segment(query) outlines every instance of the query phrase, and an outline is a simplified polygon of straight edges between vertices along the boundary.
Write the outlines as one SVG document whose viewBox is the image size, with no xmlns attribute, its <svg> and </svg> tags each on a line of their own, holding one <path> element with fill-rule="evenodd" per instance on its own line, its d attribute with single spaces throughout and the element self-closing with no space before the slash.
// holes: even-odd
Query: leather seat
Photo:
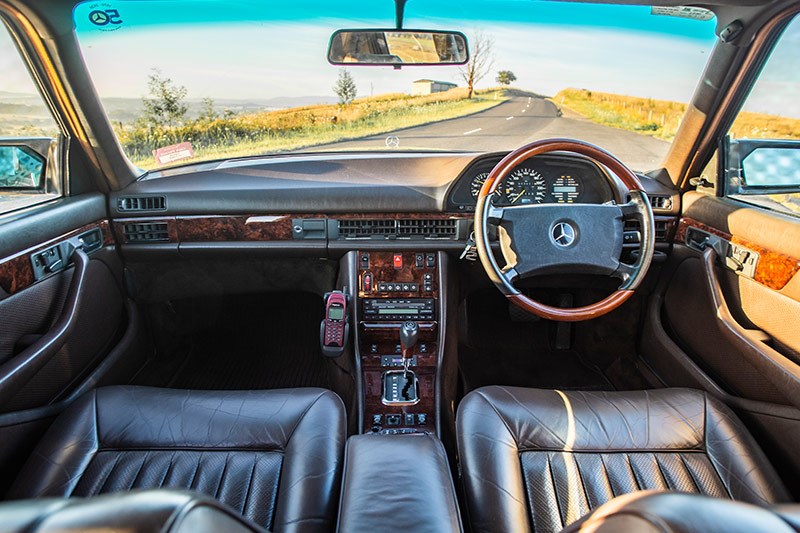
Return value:
<svg viewBox="0 0 800 533">
<path fill-rule="evenodd" d="M 684 389 L 667 389 L 627 392 L 567 392 L 494 386 L 475 390 L 462 400 L 457 417 L 457 435 L 468 516 L 474 531 L 559 531 L 616 496 L 646 489 L 660 489 L 702 494 L 757 504 L 768 504 L 790 500 L 771 464 L 738 419 L 727 407 L 702 392 Z"/>
<path fill-rule="evenodd" d="M 800 514 L 800 505 L 777 506 L 770 509 L 744 503 L 693 494 L 686 494 L 671 492 L 644 491 L 621 496 L 602 506 L 566 529 L 561 533 L 615 533 L 623 531 L 627 533 L 796 533 Z"/>
<path fill-rule="evenodd" d="M 11 499 L 72 496 L 85 497 L 114 492 L 165 487 L 198 491 L 214 498 L 261 526 L 276 531 L 329 531 L 335 526 L 345 438 L 345 415 L 341 400 L 332 392 L 320 389 L 295 389 L 260 391 L 187 391 L 141 387 L 106 387 L 88 393 L 58 417 L 30 457 L 10 491 Z"/>
</svg>

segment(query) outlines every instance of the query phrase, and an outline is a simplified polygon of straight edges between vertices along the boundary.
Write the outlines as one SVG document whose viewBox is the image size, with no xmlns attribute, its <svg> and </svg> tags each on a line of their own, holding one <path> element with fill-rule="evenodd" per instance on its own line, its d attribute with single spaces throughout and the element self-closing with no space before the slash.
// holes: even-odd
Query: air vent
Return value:
<svg viewBox="0 0 800 533">
<path fill-rule="evenodd" d="M 128 223 L 124 225 L 123 231 L 126 243 L 157 242 L 169 242 L 169 236 L 168 227 L 167 223 L 157 222 L 149 222 L 147 223 Z"/>
<path fill-rule="evenodd" d="M 339 239 L 456 239 L 458 235 L 457 219 L 356 219 L 354 220 L 338 220 Z"/>
<path fill-rule="evenodd" d="M 398 236 L 403 237 L 420 237 L 434 239 L 451 239 L 455 238 L 457 233 L 456 220 L 448 219 L 402 219 L 397 221 Z"/>
<path fill-rule="evenodd" d="M 117 208 L 120 212 L 143 211 L 151 211 L 166 210 L 166 200 L 164 196 L 149 196 L 147 197 L 129 197 L 119 198 L 117 201 Z"/>
<path fill-rule="evenodd" d="M 667 242 L 668 221 L 664 220 L 655 220 L 655 242 Z M 624 227 L 624 231 L 639 231 L 640 227 L 639 222 L 633 219 L 629 219 L 625 221 Z"/>
<path fill-rule="evenodd" d="M 649 195 L 651 206 L 654 210 L 672 210 L 672 199 L 670 196 L 660 195 Z"/>
<path fill-rule="evenodd" d="M 386 237 L 396 235 L 396 221 L 391 219 L 357 219 L 355 220 L 339 220 L 338 225 L 340 238 L 353 239 L 378 237 L 382 236 Z"/>
</svg>

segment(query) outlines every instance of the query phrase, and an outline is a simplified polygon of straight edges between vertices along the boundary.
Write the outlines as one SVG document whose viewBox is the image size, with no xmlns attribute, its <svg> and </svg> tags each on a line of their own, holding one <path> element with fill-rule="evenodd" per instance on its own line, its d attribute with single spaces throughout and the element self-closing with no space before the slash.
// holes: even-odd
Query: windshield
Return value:
<svg viewBox="0 0 800 533">
<path fill-rule="evenodd" d="M 715 41 L 713 18 L 708 11 L 522 0 L 407 3 L 404 28 L 455 30 L 467 35 L 471 60 L 464 66 L 335 66 L 326 61 L 331 34 L 342 28 L 394 28 L 395 5 L 391 0 L 341 2 L 185 1 L 124 0 L 81 3 L 74 11 L 76 30 L 85 61 L 119 140 L 131 161 L 145 170 L 218 159 L 289 152 L 384 151 L 508 151 L 537 138 L 568 137 L 592 142 L 614 153 L 635 170 L 655 169 L 664 158 Z"/>
</svg>

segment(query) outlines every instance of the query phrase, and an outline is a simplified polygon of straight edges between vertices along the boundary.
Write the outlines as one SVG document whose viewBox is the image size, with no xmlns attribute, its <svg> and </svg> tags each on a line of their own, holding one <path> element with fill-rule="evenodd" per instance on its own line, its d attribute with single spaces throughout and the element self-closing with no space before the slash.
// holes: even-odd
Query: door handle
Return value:
<svg viewBox="0 0 800 533">
<path fill-rule="evenodd" d="M 86 275 L 90 258 L 81 248 L 75 248 L 70 257 L 74 268 L 67 295 L 61 314 L 51 329 L 46 332 L 42 337 L 15 356 L 0 366 L 0 406 L 8 402 L 64 345 L 75 327 L 77 314 L 82 302 Z"/>
</svg>

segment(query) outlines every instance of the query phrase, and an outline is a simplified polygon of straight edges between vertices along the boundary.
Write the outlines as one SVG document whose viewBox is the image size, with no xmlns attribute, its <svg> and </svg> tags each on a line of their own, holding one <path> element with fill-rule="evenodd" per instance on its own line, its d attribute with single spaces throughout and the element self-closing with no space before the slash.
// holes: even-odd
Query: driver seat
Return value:
<svg viewBox="0 0 800 533">
<path fill-rule="evenodd" d="M 666 389 L 624 392 L 568 392 L 497 386 L 489 386 L 471 392 L 462 401 L 457 414 L 457 436 L 468 518 L 474 531 L 559 531 L 616 496 L 643 490 L 656 489 L 695 493 L 763 505 L 790 501 L 787 492 L 767 458 L 736 416 L 722 403 L 702 392 L 688 389 Z"/>
</svg>

